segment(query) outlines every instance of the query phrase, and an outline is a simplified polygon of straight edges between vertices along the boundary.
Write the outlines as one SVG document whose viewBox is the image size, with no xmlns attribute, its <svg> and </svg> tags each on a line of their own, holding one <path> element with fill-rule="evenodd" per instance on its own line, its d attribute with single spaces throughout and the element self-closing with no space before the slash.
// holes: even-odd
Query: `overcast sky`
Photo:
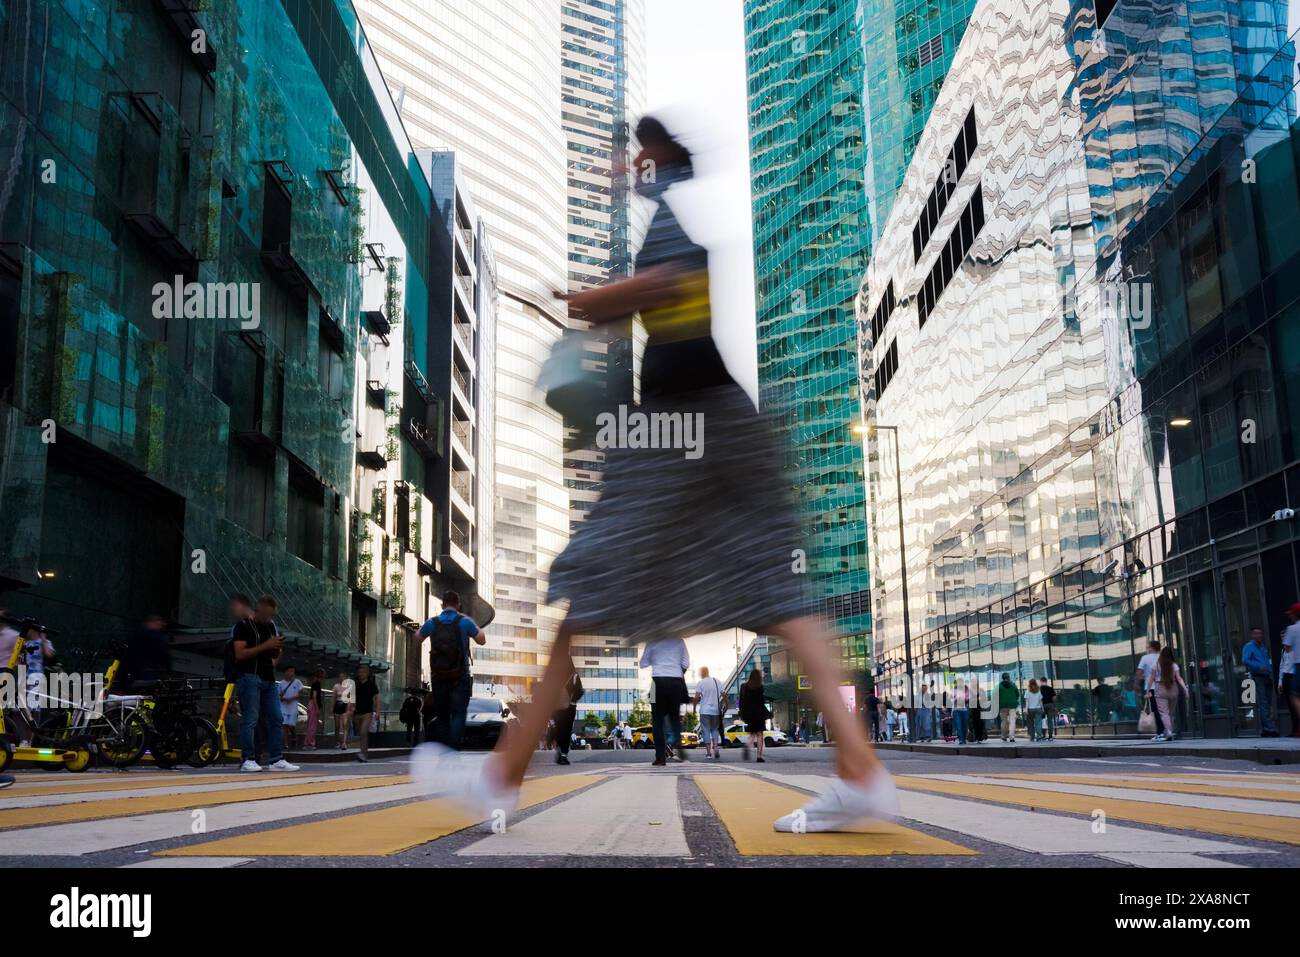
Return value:
<svg viewBox="0 0 1300 957">
<path fill-rule="evenodd" d="M 755 325 L 746 87 L 741 0 L 647 0 L 648 110 L 657 115 L 695 154 L 696 178 L 689 186 L 673 187 L 674 210 L 693 239 L 710 250 L 714 337 L 733 376 L 754 397 L 757 389 Z M 693 671 L 706 664 L 719 680 L 725 680 L 735 664 L 738 638 L 733 631 L 689 639 Z M 738 640 L 742 652 L 753 634 L 743 632 Z"/>
</svg>

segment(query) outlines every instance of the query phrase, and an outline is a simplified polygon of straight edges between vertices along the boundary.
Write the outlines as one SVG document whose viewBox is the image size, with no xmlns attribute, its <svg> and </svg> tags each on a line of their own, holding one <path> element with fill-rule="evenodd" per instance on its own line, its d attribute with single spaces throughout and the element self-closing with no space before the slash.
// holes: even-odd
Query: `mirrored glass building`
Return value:
<svg viewBox="0 0 1300 957">
<path fill-rule="evenodd" d="M 431 293 L 453 279 L 434 277 L 431 242 L 452 242 L 433 188 L 412 149 L 350 1 L 234 0 L 209 5 L 37 1 L 0 7 L 0 605 L 38 616 L 81 647 L 101 647 L 152 612 L 169 619 L 180 670 L 219 676 L 231 592 L 276 595 L 286 654 L 301 670 L 373 664 L 390 693 L 421 673 L 413 631 L 449 584 L 463 589 L 483 619 L 493 610 L 474 595 L 473 568 L 445 565 L 438 545 L 452 518 L 440 472 L 446 464 L 452 338 L 450 305 Z"/>
<path fill-rule="evenodd" d="M 1300 529 L 1292 510 L 1300 499 L 1300 439 L 1294 431 L 1300 323 L 1300 235 L 1295 42 L 1300 15 L 1290 3 L 1228 0 L 981 0 L 972 16 L 875 250 L 858 302 L 872 510 L 877 681 L 901 694 L 908 682 L 973 683 L 986 690 L 1004 671 L 1019 683 L 1050 677 L 1067 731 L 1098 735 L 1132 733 L 1141 703 L 1133 673 L 1149 639 L 1171 647 L 1192 692 L 1179 717 L 1180 730 L 1204 736 L 1251 735 L 1260 729 L 1255 689 L 1240 661 L 1251 627 L 1265 629 L 1276 669 L 1286 610 L 1300 596 Z"/>
</svg>

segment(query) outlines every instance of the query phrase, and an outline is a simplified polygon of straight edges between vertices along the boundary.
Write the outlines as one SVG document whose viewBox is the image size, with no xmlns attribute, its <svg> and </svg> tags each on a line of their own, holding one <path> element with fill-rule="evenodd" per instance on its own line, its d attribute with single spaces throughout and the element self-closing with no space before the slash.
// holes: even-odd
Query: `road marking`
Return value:
<svg viewBox="0 0 1300 957">
<path fill-rule="evenodd" d="M 1178 792 L 1173 793 L 1149 789 L 1129 789 L 1101 784 L 1060 784 L 1030 776 L 1025 779 L 1000 779 L 978 774 L 954 775 L 940 774 L 923 776 L 937 780 L 946 780 L 988 785 L 1000 785 L 1031 790 L 1037 793 L 1048 792 L 1140 801 L 1155 805 L 1167 805 L 1211 811 L 1234 812 L 1244 814 L 1265 814 L 1281 818 L 1300 819 L 1300 808 L 1291 803 L 1279 803 L 1242 796 L 1220 797 Z"/>
<path fill-rule="evenodd" d="M 1052 791 L 1041 791 L 1008 784 L 987 784 L 900 775 L 896 780 L 900 787 L 1005 804 L 1034 806 L 1043 809 L 1090 816 L 1099 809 L 1112 819 L 1136 821 L 1150 826 L 1197 831 L 1235 837 L 1300 845 L 1300 830 L 1293 817 L 1286 817 L 1179 806 L 1129 799 L 1122 800 L 1096 795 L 1063 793 L 1061 785 L 1050 785 Z M 1130 799 L 1138 794 L 1151 792 L 1131 792 Z"/>
<path fill-rule="evenodd" d="M 195 783 L 193 779 L 185 783 L 167 784 L 150 788 L 123 789 L 104 792 L 40 795 L 22 793 L 9 797 L 0 797 L 0 810 L 33 807 L 47 807 L 173 794 L 217 793 L 237 789 L 263 789 L 283 785 L 285 781 L 266 781 L 245 776 L 241 779 L 225 783 Z M 299 775 L 293 780 L 300 784 L 344 780 L 333 776 L 314 776 L 306 777 Z"/>
<path fill-rule="evenodd" d="M 268 798 L 301 796 L 338 791 L 379 787 L 409 781 L 409 776 L 402 775 L 376 775 L 337 781 L 277 785 L 265 788 L 252 787 L 221 791 L 133 798 L 119 798 L 61 806 L 0 810 L 0 830 L 117 817 L 123 815 L 137 815 L 188 808 L 210 808 L 214 806 Z"/>
<path fill-rule="evenodd" d="M 1104 833 L 1094 833 L 1092 819 L 1048 816 L 1036 812 L 905 790 L 900 795 L 903 818 L 999 844 L 1042 855 L 1093 855 L 1110 857 L 1140 867 L 1177 866 L 1168 860 L 1178 855 L 1192 860 L 1182 866 L 1236 866 L 1199 858 L 1197 854 L 1273 854 L 1263 849 L 1172 833 L 1108 824 Z M 818 775 L 790 775 L 781 777 L 794 786 L 819 794 L 828 787 L 832 778 Z"/>
<path fill-rule="evenodd" d="M 0 837 L 0 856 L 80 856 L 97 852 L 194 836 L 194 816 L 191 810 L 165 812 L 15 830 Z M 414 783 L 295 797 L 283 797 L 205 809 L 204 832 L 209 833 L 241 827 L 280 823 L 292 819 L 327 813 L 338 813 L 359 807 L 424 797 L 423 789 Z"/>
<path fill-rule="evenodd" d="M 230 837 L 158 852 L 158 857 L 186 857 L 239 856 L 263 857 L 385 856 L 424 844 L 480 823 L 472 816 L 446 800 L 428 799 L 393 807 Z M 598 775 L 556 775 L 525 782 L 521 795 L 520 809 L 545 802 L 600 780 Z"/>
<path fill-rule="evenodd" d="M 511 826 L 504 834 L 495 834 L 457 852 L 465 856 L 583 856 L 690 857 L 678 804 L 676 775 L 638 780 L 624 774 Z"/>
<path fill-rule="evenodd" d="M 1222 861 L 1200 856 L 1194 853 L 1185 853 L 1171 852 L 1148 854 L 1121 852 L 1112 852 L 1097 855 L 1103 858 L 1139 867 L 1172 868 L 1182 869 L 1191 868 L 1243 868 L 1249 865 L 1232 862 Z"/>
<path fill-rule="evenodd" d="M 154 857 L 127 865 L 123 865 L 123 869 L 158 868 L 226 868 L 237 867 L 250 862 L 252 858 L 224 857 L 191 857 L 184 859 Z"/>
<path fill-rule="evenodd" d="M 1208 784 L 1141 777 L 1115 777 L 1108 775 L 1073 775 L 989 774 L 981 776 L 987 779 L 1050 782 L 1072 785 L 1091 785 L 1122 789 L 1139 789 L 1151 792 L 1163 792 L 1257 800 L 1267 800 L 1300 803 L 1300 790 L 1286 790 L 1254 785 L 1238 786 L 1234 783 L 1225 781 Z"/>
<path fill-rule="evenodd" d="M 772 830 L 775 819 L 793 811 L 807 801 L 807 794 L 746 775 L 731 777 L 699 777 L 695 781 L 725 826 L 740 854 L 746 856 L 879 856 L 895 854 L 969 856 L 977 853 L 947 841 L 895 824 L 867 821 L 853 826 L 853 830 L 834 833 L 782 833 Z"/>
</svg>

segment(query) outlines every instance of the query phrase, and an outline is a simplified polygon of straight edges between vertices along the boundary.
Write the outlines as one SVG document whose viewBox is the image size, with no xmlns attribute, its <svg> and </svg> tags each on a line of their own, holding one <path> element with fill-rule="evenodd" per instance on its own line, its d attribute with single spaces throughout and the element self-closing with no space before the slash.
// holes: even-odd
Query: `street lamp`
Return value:
<svg viewBox="0 0 1300 957">
<path fill-rule="evenodd" d="M 902 494 L 901 483 L 901 447 L 897 427 L 873 423 L 854 425 L 854 431 L 859 434 L 870 436 L 881 430 L 893 432 L 896 452 L 895 463 L 896 490 L 899 520 L 900 568 L 902 590 L 904 643 L 908 691 L 908 703 L 914 705 L 915 701 L 914 671 L 911 644 L 909 602 L 906 561 Z M 916 723 L 914 713 L 908 723 L 908 740 L 914 742 L 916 733 Z"/>
</svg>

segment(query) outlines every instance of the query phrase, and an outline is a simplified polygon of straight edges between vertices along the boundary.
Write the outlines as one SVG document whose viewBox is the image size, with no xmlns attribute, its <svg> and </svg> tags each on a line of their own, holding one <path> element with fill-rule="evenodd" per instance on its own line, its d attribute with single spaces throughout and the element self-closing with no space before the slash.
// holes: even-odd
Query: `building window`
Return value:
<svg viewBox="0 0 1300 957">
<path fill-rule="evenodd" d="M 323 541 L 324 489 L 320 482 L 303 469 L 291 466 L 290 470 L 288 491 L 287 546 L 289 552 L 319 568 L 323 565 L 322 545 Z"/>
<path fill-rule="evenodd" d="M 923 67 L 940 58 L 944 51 L 943 39 L 942 35 L 937 35 L 921 45 L 918 51 L 918 66 Z"/>
<path fill-rule="evenodd" d="M 978 145 L 978 138 L 974 107 L 969 112 L 938 174 L 934 185 L 913 229 L 913 242 L 914 260 L 918 262 L 942 215 L 949 200 L 975 152 Z"/>
<path fill-rule="evenodd" d="M 957 223 L 952 230 L 946 243 L 917 294 L 918 326 L 923 327 L 952 278 L 960 268 L 968 251 L 981 231 L 985 221 L 982 192 L 982 185 L 977 185 L 975 191 Z"/>
<path fill-rule="evenodd" d="M 226 497 L 226 515 L 229 520 L 245 529 L 258 539 L 265 539 L 269 532 L 268 515 L 274 480 L 273 457 L 268 451 L 245 441 L 235 440 L 230 443 L 229 452 Z"/>
<path fill-rule="evenodd" d="M 1117 0 L 1095 0 L 1095 5 L 1098 27 L 1103 26 L 1117 4 Z"/>
<path fill-rule="evenodd" d="M 890 383 L 898 368 L 898 359 L 897 340 L 893 340 L 886 351 L 874 374 L 875 393 L 878 400 Z"/>
</svg>

